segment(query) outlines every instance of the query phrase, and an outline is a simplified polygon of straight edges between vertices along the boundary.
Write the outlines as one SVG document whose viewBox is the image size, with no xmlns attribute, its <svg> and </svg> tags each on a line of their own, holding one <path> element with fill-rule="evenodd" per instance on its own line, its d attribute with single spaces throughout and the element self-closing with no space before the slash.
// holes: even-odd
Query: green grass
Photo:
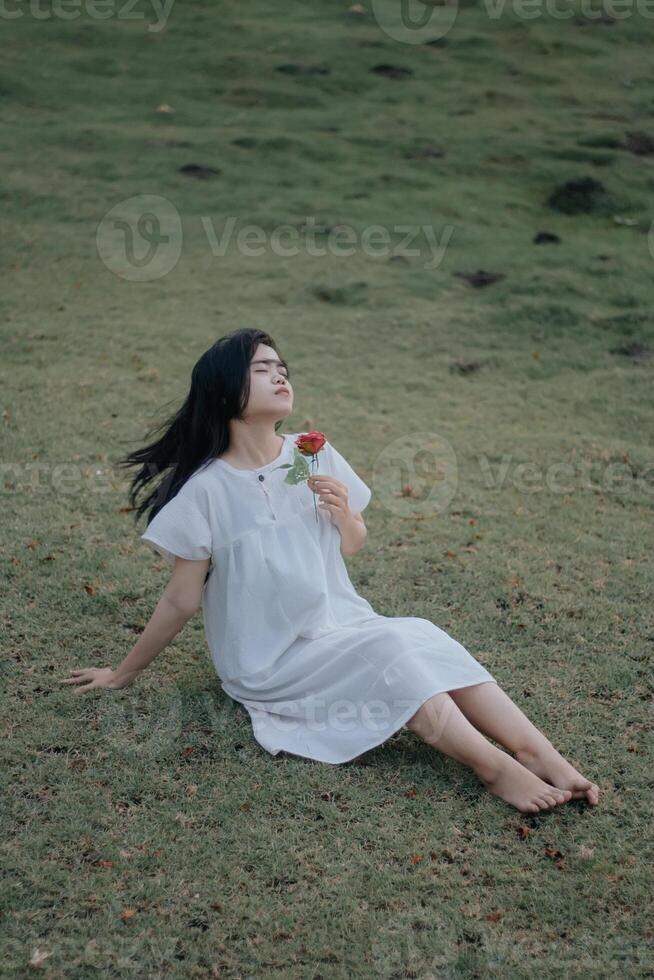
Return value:
<svg viewBox="0 0 654 980">
<path fill-rule="evenodd" d="M 525 977 L 650 976 L 652 617 L 652 360 L 609 352 L 630 342 L 654 349 L 652 255 L 648 249 L 654 158 L 623 148 L 628 133 L 654 134 L 651 20 L 636 15 L 611 23 L 487 16 L 482 5 L 462 5 L 454 27 L 439 45 L 396 44 L 371 17 L 347 17 L 347 3 L 189 3 L 174 5 L 165 30 L 148 33 L 146 20 L 22 19 L 5 22 L 0 76 L 1 174 L 3 521 L 4 820 L 3 976 L 34 975 L 34 955 L 44 977 Z M 489 795 L 468 770 L 429 749 L 407 730 L 344 767 L 267 754 L 254 740 L 247 713 L 223 694 L 206 651 L 201 617 L 194 618 L 133 688 L 76 698 L 57 681 L 75 667 L 119 663 L 149 619 L 168 571 L 141 540 L 113 463 L 185 396 L 193 363 L 220 334 L 246 324 L 269 329 L 291 366 L 297 408 L 283 429 L 321 428 L 373 488 L 366 547 L 347 563 L 356 586 L 381 614 L 426 616 L 467 646 L 559 749 L 602 788 L 598 809 L 574 803 L 528 818 Z M 364 229 L 414 224 L 454 230 L 439 264 L 429 270 L 427 242 L 404 262 L 356 251 L 353 256 L 211 254 L 201 218 L 220 229 L 229 215 L 266 230 L 306 221 Z M 129 282 L 99 260 L 95 230 L 112 206 L 139 193 L 161 195 L 177 207 L 183 227 L 183 251 L 173 271 L 151 282 Z M 384 449 L 419 432 L 447 439 L 458 464 L 456 493 L 440 511 L 395 495 L 378 464 Z M 546 206 L 557 185 L 588 175 L 607 191 L 590 214 L 565 215 Z M 502 272 L 504 279 L 477 290 L 453 273 Z M 369 69 L 384 62 L 414 69 L 404 81 L 380 77 Z M 330 74 L 292 75 L 275 69 L 289 63 L 330 66 Z M 187 162 L 217 168 L 220 174 L 201 181 L 178 172 Z M 543 486 L 532 492 L 516 467 L 535 466 Z M 568 490 L 555 489 L 555 466 L 573 466 Z M 560 244 L 531 244 L 540 229 L 559 234 Z M 443 149 L 442 157 L 407 158 L 428 144 Z M 472 360 L 480 366 L 466 375 L 450 368 Z M 611 464 L 623 481 L 611 489 Z"/>
</svg>

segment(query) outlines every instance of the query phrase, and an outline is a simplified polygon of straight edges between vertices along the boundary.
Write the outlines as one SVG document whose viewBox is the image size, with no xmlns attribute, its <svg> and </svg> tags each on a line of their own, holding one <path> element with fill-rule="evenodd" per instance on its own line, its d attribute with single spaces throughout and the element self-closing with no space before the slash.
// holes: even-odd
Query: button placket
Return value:
<svg viewBox="0 0 654 980">
<path fill-rule="evenodd" d="M 263 474 L 259 474 L 258 479 L 261 487 L 265 495 L 272 516 L 276 521 L 276 517 L 268 491 L 265 486 L 265 479 Z"/>
</svg>

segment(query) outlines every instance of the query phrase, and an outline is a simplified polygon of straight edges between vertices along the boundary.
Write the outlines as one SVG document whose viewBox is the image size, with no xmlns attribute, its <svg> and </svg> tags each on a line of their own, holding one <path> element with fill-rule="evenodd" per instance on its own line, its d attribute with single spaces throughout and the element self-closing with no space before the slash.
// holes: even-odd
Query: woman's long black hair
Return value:
<svg viewBox="0 0 654 980">
<path fill-rule="evenodd" d="M 132 479 L 128 493 L 131 507 L 136 510 L 136 521 L 149 509 L 148 524 L 165 504 L 176 495 L 188 478 L 200 467 L 226 451 L 229 445 L 229 419 L 241 417 L 247 405 L 250 389 L 250 363 L 259 344 L 263 343 L 275 349 L 281 355 L 272 337 L 264 331 L 253 328 L 238 329 L 220 338 L 201 356 L 192 369 L 190 391 L 179 410 L 149 432 L 148 437 L 165 428 L 160 438 L 118 460 L 117 467 L 141 466 Z M 138 494 L 164 472 L 163 480 L 138 504 Z M 276 430 L 283 424 L 281 420 L 274 425 Z"/>
</svg>

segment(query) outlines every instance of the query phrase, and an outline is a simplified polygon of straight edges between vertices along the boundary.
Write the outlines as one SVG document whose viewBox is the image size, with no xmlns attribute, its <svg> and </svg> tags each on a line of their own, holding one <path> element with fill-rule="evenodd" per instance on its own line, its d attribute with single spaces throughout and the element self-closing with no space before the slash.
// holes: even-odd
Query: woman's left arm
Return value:
<svg viewBox="0 0 654 980">
<path fill-rule="evenodd" d="M 355 554 L 363 545 L 367 537 L 367 529 L 361 515 L 350 513 L 349 517 L 343 518 L 340 522 L 335 521 L 339 530 L 341 538 L 341 553 L 346 556 Z"/>
</svg>

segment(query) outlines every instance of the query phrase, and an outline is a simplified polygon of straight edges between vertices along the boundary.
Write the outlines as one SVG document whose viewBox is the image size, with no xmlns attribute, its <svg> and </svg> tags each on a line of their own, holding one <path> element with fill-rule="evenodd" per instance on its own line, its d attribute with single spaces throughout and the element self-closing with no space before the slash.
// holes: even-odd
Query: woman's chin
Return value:
<svg viewBox="0 0 654 980">
<path fill-rule="evenodd" d="M 281 418 L 286 418 L 290 414 L 292 410 L 292 406 L 291 399 L 281 395 L 279 396 L 274 396 L 284 403 L 282 406 L 276 406 L 277 412 Z"/>
</svg>

